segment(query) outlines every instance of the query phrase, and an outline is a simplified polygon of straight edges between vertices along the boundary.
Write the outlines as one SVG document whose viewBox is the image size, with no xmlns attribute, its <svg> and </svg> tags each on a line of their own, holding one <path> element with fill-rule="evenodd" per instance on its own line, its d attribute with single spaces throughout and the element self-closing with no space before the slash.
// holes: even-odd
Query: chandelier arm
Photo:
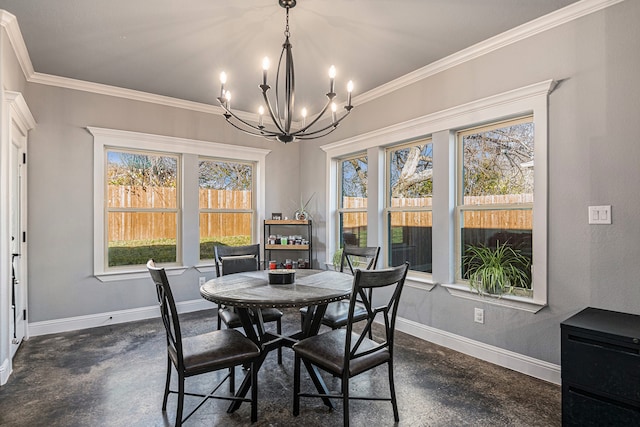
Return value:
<svg viewBox="0 0 640 427">
<path fill-rule="evenodd" d="M 265 136 L 263 132 L 263 131 L 258 128 L 254 128 L 253 126 L 250 126 L 250 129 L 246 129 L 238 125 L 229 119 L 231 118 L 225 116 L 225 120 L 232 126 L 237 129 L 247 134 L 249 134 L 255 136 Z M 233 117 L 237 119 L 237 118 L 238 117 L 234 116 Z"/>
<path fill-rule="evenodd" d="M 296 132 L 294 133 L 297 134 L 305 132 L 306 132 L 306 130 L 313 126 L 324 114 L 330 105 L 332 101 L 332 98 L 329 98 L 329 94 L 327 94 L 328 100 L 326 104 L 325 104 L 323 108 L 311 122 Z"/>
<path fill-rule="evenodd" d="M 335 129 L 339 124 L 342 120 L 348 116 L 351 110 L 347 110 L 347 112 L 337 120 L 332 122 L 323 128 L 309 132 L 306 133 L 301 136 L 300 136 L 296 133 L 292 134 L 295 136 L 299 139 L 303 139 L 304 135 L 311 136 L 317 135 L 318 134 L 328 129 L 333 128 Z M 332 129 L 331 131 L 327 132 L 327 134 L 333 131 Z"/>
<path fill-rule="evenodd" d="M 267 95 L 267 91 L 263 89 L 263 97 L 268 111 L 273 123 L 281 133 L 286 133 L 282 126 L 282 124 L 278 118 L 277 120 L 276 115 L 275 115 L 270 101 Z M 276 109 L 277 107 L 277 102 L 278 104 L 277 96 L 276 94 Z"/>
<path fill-rule="evenodd" d="M 335 127 L 333 126 L 325 127 L 324 129 L 324 133 L 317 135 L 320 130 L 314 132 L 310 134 L 306 134 L 301 136 L 296 136 L 296 139 L 301 140 L 309 140 L 318 139 L 323 137 L 331 133 L 336 129 L 337 125 Z"/>
<path fill-rule="evenodd" d="M 227 114 L 224 115 L 226 121 L 233 126 L 238 129 L 246 133 L 258 136 L 264 136 L 266 135 L 275 137 L 279 133 L 270 130 L 253 125 L 237 116 L 237 115 L 223 105 L 221 105 Z M 237 125 L 229 119 L 233 118 L 244 125 L 251 130 L 247 130 Z"/>
</svg>

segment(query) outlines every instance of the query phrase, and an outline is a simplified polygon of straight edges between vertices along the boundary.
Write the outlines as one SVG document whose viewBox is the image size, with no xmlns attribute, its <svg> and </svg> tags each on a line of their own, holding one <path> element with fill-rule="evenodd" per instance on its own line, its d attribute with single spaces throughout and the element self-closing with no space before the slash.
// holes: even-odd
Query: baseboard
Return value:
<svg viewBox="0 0 640 427">
<path fill-rule="evenodd" d="M 396 329 L 413 336 L 500 366 L 549 382 L 561 385 L 561 373 L 560 366 L 517 353 L 434 328 L 416 322 L 398 317 L 396 321 Z"/>
<path fill-rule="evenodd" d="M 29 337 L 51 334 L 95 327 L 141 320 L 160 317 L 160 312 L 158 306 L 154 306 L 142 307 L 133 309 L 87 315 L 29 323 L 28 327 Z M 207 309 L 211 309 L 215 306 L 210 302 L 202 299 L 176 303 L 176 307 L 179 313 L 185 313 Z"/>
<path fill-rule="evenodd" d="M 0 386 L 6 384 L 11 374 L 12 369 L 12 365 L 10 359 L 5 359 L 0 366 Z"/>
</svg>

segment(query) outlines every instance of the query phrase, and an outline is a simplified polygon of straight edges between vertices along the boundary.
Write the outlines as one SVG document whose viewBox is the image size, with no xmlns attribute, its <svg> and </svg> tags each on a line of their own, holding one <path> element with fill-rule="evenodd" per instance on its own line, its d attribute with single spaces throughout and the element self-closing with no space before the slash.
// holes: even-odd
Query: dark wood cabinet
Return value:
<svg viewBox="0 0 640 427">
<path fill-rule="evenodd" d="M 640 426 L 640 316 L 594 308 L 587 308 L 561 323 L 562 420 L 563 426 Z"/>
</svg>

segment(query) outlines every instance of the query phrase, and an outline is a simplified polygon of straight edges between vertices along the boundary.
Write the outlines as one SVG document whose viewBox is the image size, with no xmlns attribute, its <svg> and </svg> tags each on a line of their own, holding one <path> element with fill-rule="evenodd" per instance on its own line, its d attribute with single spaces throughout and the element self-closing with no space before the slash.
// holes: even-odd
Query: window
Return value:
<svg viewBox="0 0 640 427">
<path fill-rule="evenodd" d="M 416 143 L 391 148 L 387 150 L 387 230 L 388 265 L 393 266 L 401 265 L 404 261 L 409 261 L 411 270 L 421 272 L 432 273 L 432 206 L 433 184 L 433 147 L 430 140 L 423 140 Z"/>
<path fill-rule="evenodd" d="M 339 205 L 338 214 L 339 236 L 339 246 L 357 246 L 362 247 L 367 246 L 367 205 L 368 165 L 366 156 L 359 156 L 339 161 Z"/>
<path fill-rule="evenodd" d="M 212 159 L 199 159 L 199 202 L 200 260 L 209 260 L 214 258 L 214 245 L 236 246 L 252 244 L 252 226 L 255 214 L 252 192 L 254 175 L 254 164 Z"/>
<path fill-rule="evenodd" d="M 340 176 L 343 160 L 358 153 L 366 153 L 368 158 L 367 219 L 368 245 L 381 245 L 385 266 L 407 259 L 413 263 L 407 282 L 408 286 L 431 290 L 437 284 L 447 289 L 452 296 L 476 300 L 536 313 L 547 304 L 547 137 L 548 95 L 556 85 L 552 79 L 470 102 L 323 146 L 328 158 L 328 187 L 331 191 L 342 190 L 334 181 Z M 515 248 L 530 264 L 527 280 L 531 287 L 521 294 L 504 294 L 494 298 L 478 295 L 469 285 L 463 266 L 464 246 L 498 244 Z M 399 185 L 403 173 L 409 178 L 431 175 L 431 179 L 403 194 Z M 340 209 L 341 194 L 332 194 L 327 209 L 327 219 L 341 221 L 334 213 Z M 328 259 L 340 238 L 337 234 L 338 227 L 327 225 Z"/>
<path fill-rule="evenodd" d="M 111 149 L 106 148 L 106 189 L 105 208 L 107 220 L 105 221 L 107 241 L 107 264 L 109 268 L 133 265 L 144 265 L 151 258 L 160 263 L 178 263 L 179 230 L 178 226 L 180 217 L 179 204 L 179 157 L 175 155 Z"/>
<path fill-rule="evenodd" d="M 270 150 L 211 142 L 93 127 L 87 127 L 94 139 L 94 264 L 94 276 L 104 282 L 148 278 L 145 264 L 151 256 L 166 267 L 168 275 L 179 274 L 192 266 L 200 272 L 212 272 L 215 268 L 211 249 L 214 241 L 239 244 L 260 242 L 259 220 L 264 217 L 265 195 L 265 169 L 266 157 Z"/>
<path fill-rule="evenodd" d="M 531 116 L 458 132 L 457 141 L 458 145 L 457 226 L 457 259 L 459 279 L 468 279 L 468 263 L 464 262 L 474 247 L 481 247 L 495 254 L 498 248 L 505 246 L 525 256 L 528 261 L 519 266 L 526 274 L 526 278 L 520 287 L 525 289 L 515 289 L 521 295 L 531 297 L 531 273 L 534 189 L 534 130 L 533 119 Z"/>
</svg>

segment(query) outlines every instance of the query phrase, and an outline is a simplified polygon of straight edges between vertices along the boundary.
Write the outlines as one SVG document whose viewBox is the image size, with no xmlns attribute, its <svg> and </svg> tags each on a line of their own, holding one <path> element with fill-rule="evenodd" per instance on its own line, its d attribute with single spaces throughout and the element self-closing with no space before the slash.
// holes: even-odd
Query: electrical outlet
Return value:
<svg viewBox="0 0 640 427">
<path fill-rule="evenodd" d="M 204 277 L 199 277 L 199 285 L 201 286 L 205 284 L 206 280 L 207 279 L 203 276 Z"/>
<path fill-rule="evenodd" d="M 484 323 L 484 310 L 480 308 L 474 308 L 474 322 L 482 324 Z"/>
</svg>

